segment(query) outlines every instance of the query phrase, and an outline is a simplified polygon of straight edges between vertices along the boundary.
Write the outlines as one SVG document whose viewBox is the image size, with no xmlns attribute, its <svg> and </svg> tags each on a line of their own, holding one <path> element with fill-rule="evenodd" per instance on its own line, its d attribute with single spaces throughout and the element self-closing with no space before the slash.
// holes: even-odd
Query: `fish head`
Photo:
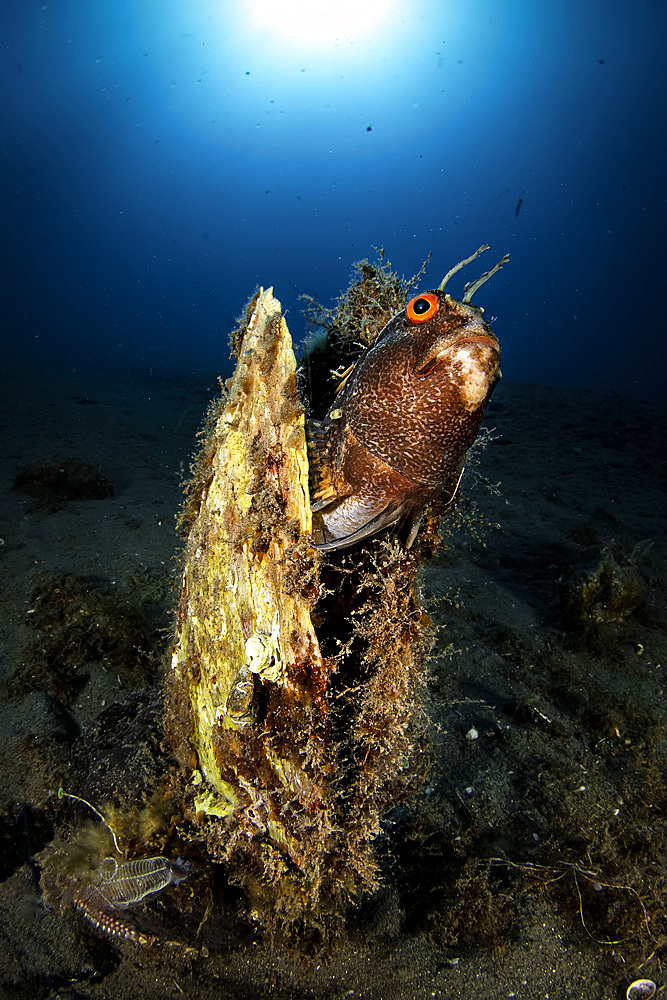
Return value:
<svg viewBox="0 0 667 1000">
<path fill-rule="evenodd" d="M 357 363 L 335 403 L 358 440 L 374 454 L 402 473 L 419 480 L 441 477 L 471 444 L 477 432 L 484 408 L 500 376 L 500 344 L 483 317 L 481 309 L 455 299 L 439 290 L 423 292 L 413 297 L 402 311 L 390 320 L 374 344 Z"/>
<path fill-rule="evenodd" d="M 404 336 L 410 340 L 411 376 L 426 389 L 427 385 L 437 384 L 457 393 L 465 410 L 472 411 L 486 403 L 491 392 L 501 377 L 500 362 L 500 343 L 483 317 L 482 309 L 457 300 L 442 291 L 436 290 L 422 293 L 412 298 L 405 308 Z"/>
</svg>

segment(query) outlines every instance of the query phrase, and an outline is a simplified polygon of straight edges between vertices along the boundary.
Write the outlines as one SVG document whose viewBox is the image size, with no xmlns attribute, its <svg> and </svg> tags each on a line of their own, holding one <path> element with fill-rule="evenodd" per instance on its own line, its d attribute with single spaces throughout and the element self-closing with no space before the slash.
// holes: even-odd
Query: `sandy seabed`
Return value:
<svg viewBox="0 0 667 1000">
<path fill-rule="evenodd" d="M 145 649 L 168 651 L 180 549 L 174 518 L 206 403 L 217 392 L 216 381 L 144 374 L 119 376 L 25 372 L 9 381 L 3 394 L 0 512 L 2 703 L 0 707 L 0 996 L 11 998 L 257 998 L 485 998 L 616 1000 L 639 976 L 665 983 L 664 954 L 667 945 L 665 823 L 667 813 L 666 758 L 667 576 L 664 415 L 650 405 L 613 395 L 503 382 L 491 401 L 485 422 L 493 438 L 468 476 L 462 502 L 470 526 L 452 531 L 442 552 L 423 574 L 424 601 L 438 627 L 426 696 L 432 739 L 432 766 L 426 786 L 414 802 L 390 815 L 378 845 L 387 884 L 351 916 L 347 935 L 327 962 L 301 967 L 252 928 L 239 906 L 233 930 L 198 956 L 157 945 L 148 948 L 99 933 L 71 907 L 63 915 L 41 901 L 39 855 L 53 838 L 59 786 L 73 787 L 71 766 L 104 713 L 159 685 L 160 671 Z M 100 595 L 101 614 L 120 607 L 127 649 L 117 636 L 82 663 L 53 645 L 59 617 L 45 613 L 44 594 L 70 600 L 77 586 Z M 107 498 L 53 502 L 12 486 L 25 465 L 54 459 L 88 462 L 114 486 Z M 144 659 L 132 662 L 134 644 L 144 642 Z M 66 667 L 54 678 L 54 656 Z"/>
</svg>

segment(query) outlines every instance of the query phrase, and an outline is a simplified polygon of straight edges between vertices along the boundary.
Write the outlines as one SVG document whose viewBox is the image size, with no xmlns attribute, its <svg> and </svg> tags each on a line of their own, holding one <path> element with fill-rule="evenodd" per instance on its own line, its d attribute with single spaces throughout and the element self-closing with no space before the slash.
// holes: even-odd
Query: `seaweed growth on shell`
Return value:
<svg viewBox="0 0 667 1000">
<path fill-rule="evenodd" d="M 354 263 L 352 279 L 348 287 L 337 299 L 334 307 L 325 307 L 308 295 L 300 296 L 305 303 L 304 316 L 314 331 L 306 345 L 297 375 L 299 389 L 304 399 L 308 399 L 309 415 L 315 415 L 325 410 L 341 376 L 363 351 L 371 346 L 388 321 L 405 306 L 411 290 L 417 283 L 426 269 L 430 255 L 412 278 L 399 277 L 385 256 L 385 249 L 376 247 L 377 261 L 372 261 L 367 258 Z"/>
<path fill-rule="evenodd" d="M 324 307 L 307 294 L 300 297 L 307 303 L 304 313 L 313 326 L 321 328 L 326 332 L 330 348 L 337 342 L 352 343 L 366 347 L 371 345 L 388 320 L 405 305 L 411 288 L 416 284 L 426 268 L 430 255 L 415 275 L 409 279 L 399 277 L 386 257 L 384 248 L 376 248 L 377 262 L 370 261 L 367 257 L 354 263 L 352 279 L 347 289 L 337 298 L 335 307 Z"/>
</svg>

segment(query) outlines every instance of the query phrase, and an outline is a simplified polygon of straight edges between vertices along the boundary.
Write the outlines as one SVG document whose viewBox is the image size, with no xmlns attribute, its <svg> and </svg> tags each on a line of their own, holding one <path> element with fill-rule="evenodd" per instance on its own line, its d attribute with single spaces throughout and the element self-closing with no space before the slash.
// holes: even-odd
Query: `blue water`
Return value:
<svg viewBox="0 0 667 1000">
<path fill-rule="evenodd" d="M 422 288 L 436 286 L 449 267 L 484 243 L 492 246 L 451 293 L 510 251 L 510 264 L 476 295 L 504 345 L 503 368 L 507 380 L 608 389 L 658 399 L 662 392 L 660 319 L 665 268 L 666 123 L 663 51 L 667 25 L 667 5 L 658 0 L 564 2 L 411 0 L 385 4 L 374 22 L 360 23 L 370 0 L 338 24 L 330 14 L 315 34 L 303 36 L 305 16 L 292 13 L 290 3 L 271 5 L 276 26 L 249 1 L 5 0 L 3 19 L 1 133 L 4 329 L 10 333 L 11 362 L 215 372 L 226 366 L 228 330 L 257 284 L 274 285 L 296 340 L 304 333 L 299 292 L 330 301 L 348 282 L 352 263 L 382 244 L 398 271 L 410 275 L 433 253 Z"/>
</svg>

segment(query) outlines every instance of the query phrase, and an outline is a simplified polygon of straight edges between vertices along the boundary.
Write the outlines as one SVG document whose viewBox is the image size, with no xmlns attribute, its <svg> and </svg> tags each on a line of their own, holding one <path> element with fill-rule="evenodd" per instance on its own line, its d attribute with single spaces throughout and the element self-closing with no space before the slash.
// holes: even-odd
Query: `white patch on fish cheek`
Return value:
<svg viewBox="0 0 667 1000">
<path fill-rule="evenodd" d="M 486 400 L 489 389 L 489 380 L 486 365 L 482 365 L 476 351 L 471 352 L 469 345 L 462 345 L 458 352 L 452 368 L 456 371 L 458 387 L 464 407 L 470 412 L 474 411 Z"/>
</svg>

